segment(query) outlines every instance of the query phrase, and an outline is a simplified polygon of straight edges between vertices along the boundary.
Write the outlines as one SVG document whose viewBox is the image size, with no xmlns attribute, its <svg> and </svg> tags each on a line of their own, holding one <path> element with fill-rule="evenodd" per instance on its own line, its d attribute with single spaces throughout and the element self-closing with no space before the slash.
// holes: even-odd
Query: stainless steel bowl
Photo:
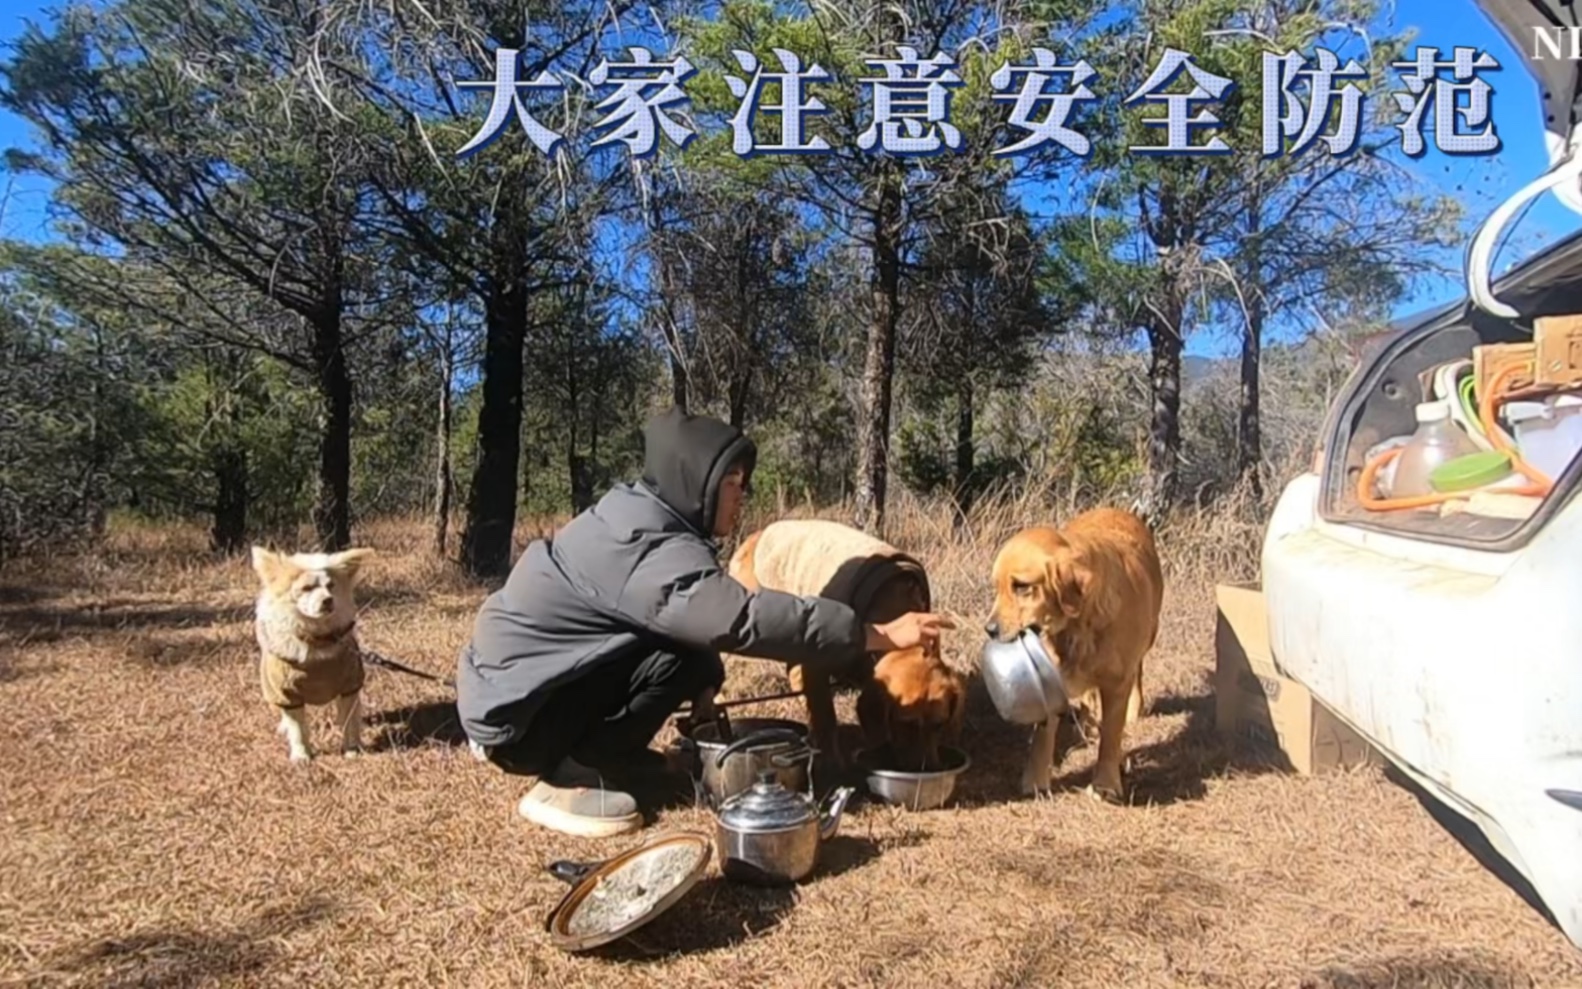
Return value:
<svg viewBox="0 0 1582 989">
<path fill-rule="evenodd" d="M 866 773 L 867 789 L 877 799 L 888 804 L 904 806 L 912 810 L 929 810 L 942 806 L 954 792 L 957 778 L 971 766 L 970 756 L 963 750 L 949 746 L 941 746 L 941 759 L 946 768 L 931 772 L 912 772 L 878 768 L 872 763 L 877 754 L 869 749 L 856 752 L 856 760 Z"/>
<path fill-rule="evenodd" d="M 987 692 L 1000 716 L 1011 724 L 1039 725 L 1069 709 L 1069 700 L 1057 665 L 1045 648 L 1041 638 L 1034 630 L 1026 629 L 1013 639 L 1006 641 L 989 639 L 982 650 L 980 670 Z"/>
</svg>

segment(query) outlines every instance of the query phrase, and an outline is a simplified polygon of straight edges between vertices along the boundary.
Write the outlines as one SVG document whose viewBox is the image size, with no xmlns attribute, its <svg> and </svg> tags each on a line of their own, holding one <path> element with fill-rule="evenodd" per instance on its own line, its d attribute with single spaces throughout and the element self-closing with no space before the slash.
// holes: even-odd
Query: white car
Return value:
<svg viewBox="0 0 1582 989">
<path fill-rule="evenodd" d="M 1574 496 L 1582 476 L 1582 457 L 1551 469 L 1547 494 L 1524 502 L 1533 511 L 1442 514 L 1436 508 L 1381 511 L 1363 505 L 1362 473 L 1386 441 L 1417 430 L 1416 406 L 1426 398 L 1419 374 L 1470 357 L 1476 344 L 1532 342 L 1536 316 L 1582 313 L 1582 234 L 1547 249 L 1490 285 L 1487 258 L 1500 229 L 1522 203 L 1548 189 L 1582 213 L 1578 62 L 1532 60 L 1534 28 L 1573 24 L 1570 3 L 1483 0 L 1479 5 L 1523 54 L 1543 90 L 1552 167 L 1486 221 L 1469 259 L 1469 298 L 1406 321 L 1357 369 L 1330 411 L 1314 471 L 1297 477 L 1284 490 L 1266 532 L 1261 567 L 1274 659 L 1283 673 L 1301 682 L 1429 793 L 1476 826 L 1524 878 L 1571 942 L 1582 948 L 1582 505 Z M 1476 400 L 1456 406 L 1459 421 L 1479 421 Z M 1483 432 L 1479 446 L 1500 445 Z"/>
</svg>

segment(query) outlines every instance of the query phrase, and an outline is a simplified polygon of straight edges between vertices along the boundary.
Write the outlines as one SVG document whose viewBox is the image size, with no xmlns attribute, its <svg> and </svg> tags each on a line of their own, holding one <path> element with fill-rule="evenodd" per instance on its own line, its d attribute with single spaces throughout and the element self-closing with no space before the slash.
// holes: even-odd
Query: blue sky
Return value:
<svg viewBox="0 0 1582 989">
<path fill-rule="evenodd" d="M 1455 45 L 1472 46 L 1490 52 L 1500 63 L 1503 70 L 1483 75 L 1494 89 L 1491 114 L 1504 145 L 1501 151 L 1491 157 L 1461 158 L 1445 156 L 1432 149 L 1415 165 L 1422 175 L 1455 194 L 1468 196 L 1469 219 L 1474 224 L 1496 205 L 1547 167 L 1536 86 L 1514 51 L 1471 0 L 1399 0 L 1385 19 L 1393 30 L 1414 29 L 1416 44 L 1438 46 L 1443 58 Z M 0 193 L 9 190 L 0 219 L 0 236 L 36 240 L 49 237 L 47 219 L 48 187 L 36 178 L 0 175 Z M 1530 209 L 1514 233 L 1523 251 L 1536 249 L 1582 227 L 1582 218 L 1547 194 Z M 0 17 L 0 45 L 8 45 L 22 31 L 25 19 L 43 20 L 46 4 L 37 0 L 8 0 Z M 1422 282 L 1400 308 L 1403 313 L 1448 300 L 1465 291 L 1460 278 Z M 0 148 L 30 145 L 32 136 L 23 122 L 0 110 Z M 1224 352 L 1226 341 L 1195 340 L 1188 352 L 1207 354 Z M 1496 270 L 1506 267 L 1517 255 L 1509 249 L 1497 259 Z"/>
</svg>

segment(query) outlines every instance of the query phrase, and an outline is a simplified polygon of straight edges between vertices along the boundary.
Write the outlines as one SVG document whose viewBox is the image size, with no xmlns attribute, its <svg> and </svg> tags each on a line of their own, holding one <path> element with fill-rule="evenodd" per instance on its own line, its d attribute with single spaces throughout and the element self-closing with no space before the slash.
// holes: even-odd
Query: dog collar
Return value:
<svg viewBox="0 0 1582 989">
<path fill-rule="evenodd" d="M 344 627 L 331 633 L 320 635 L 307 635 L 303 638 L 312 645 L 332 645 L 340 641 L 355 628 L 355 619 Z"/>
</svg>

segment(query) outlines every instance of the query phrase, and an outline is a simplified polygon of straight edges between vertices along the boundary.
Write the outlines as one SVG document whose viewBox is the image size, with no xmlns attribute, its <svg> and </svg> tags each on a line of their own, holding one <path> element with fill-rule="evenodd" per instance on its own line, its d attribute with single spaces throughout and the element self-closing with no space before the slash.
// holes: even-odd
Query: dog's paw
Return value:
<svg viewBox="0 0 1582 989">
<path fill-rule="evenodd" d="M 1118 784 L 1113 785 L 1090 783 L 1084 791 L 1091 799 L 1114 806 L 1124 806 L 1127 802 L 1123 791 Z"/>
<path fill-rule="evenodd" d="M 313 757 L 313 753 L 309 750 L 305 748 L 292 748 L 289 753 L 289 761 L 294 764 L 305 764 L 312 761 Z"/>
<path fill-rule="evenodd" d="M 343 758 L 353 759 L 361 757 L 363 751 L 360 745 L 350 745 L 342 748 L 341 754 Z"/>
<path fill-rule="evenodd" d="M 1048 796 L 1052 793 L 1052 781 L 1048 773 L 1041 776 L 1034 776 L 1024 775 L 1020 784 L 1020 794 L 1026 798 L 1036 798 Z"/>
</svg>

